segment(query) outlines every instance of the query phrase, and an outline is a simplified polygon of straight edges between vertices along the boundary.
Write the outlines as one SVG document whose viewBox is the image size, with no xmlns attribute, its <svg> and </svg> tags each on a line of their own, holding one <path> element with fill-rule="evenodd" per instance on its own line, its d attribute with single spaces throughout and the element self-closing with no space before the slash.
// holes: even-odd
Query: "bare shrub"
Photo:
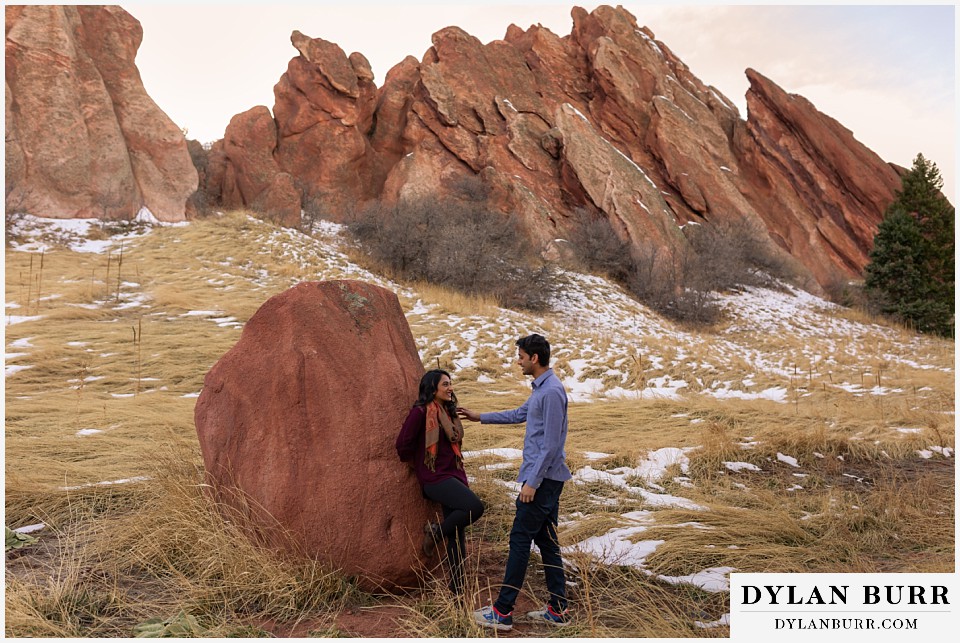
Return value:
<svg viewBox="0 0 960 643">
<path fill-rule="evenodd" d="M 209 160 L 209 150 L 196 140 L 187 140 L 187 149 L 198 175 L 198 188 L 188 199 L 188 203 L 192 208 L 198 218 L 209 216 L 214 212 L 218 204 L 216 195 L 211 194 L 207 184 L 207 179 Z"/>
<path fill-rule="evenodd" d="M 678 249 L 667 249 L 650 244 L 632 250 L 626 276 L 618 280 L 640 300 L 671 319 L 698 325 L 714 324 L 722 318 L 717 293 L 746 286 L 775 287 L 779 280 L 794 281 L 795 275 L 788 257 L 778 251 L 760 228 L 747 222 L 723 223 L 709 225 L 689 224 L 685 230 L 689 245 Z"/>
<path fill-rule="evenodd" d="M 483 181 L 482 177 L 472 174 L 465 174 L 449 180 L 448 185 L 458 200 L 466 201 L 476 203 L 482 203 L 489 199 L 492 189 L 489 183 Z"/>
<path fill-rule="evenodd" d="M 301 194 L 301 203 L 302 210 L 300 230 L 306 234 L 313 234 L 319 223 L 324 220 L 331 219 L 327 210 L 324 206 L 322 196 L 310 193 L 298 180 L 297 186 Z"/>
<path fill-rule="evenodd" d="M 838 275 L 822 287 L 829 301 L 847 308 L 853 308 L 874 314 L 879 312 L 879 308 L 864 288 L 862 281 L 853 281 Z"/>
<path fill-rule="evenodd" d="M 374 204 L 356 214 L 348 229 L 371 258 L 394 275 L 408 280 L 428 282 L 470 294 L 493 295 L 505 306 L 533 310 L 545 309 L 554 289 L 553 269 L 532 259 L 517 218 L 487 209 L 480 193 L 473 192 L 474 200 L 445 199 L 438 201 L 421 200 L 390 207 Z"/>
<path fill-rule="evenodd" d="M 591 219 L 574 229 L 569 239 L 575 258 L 581 269 L 600 274 L 621 283 L 627 280 L 632 264 L 632 260 L 629 243 L 618 236 L 607 219 L 599 218 Z"/>
<path fill-rule="evenodd" d="M 689 226 L 687 237 L 697 257 L 692 266 L 689 282 L 692 287 L 717 291 L 744 286 L 769 286 L 779 279 L 791 280 L 793 276 L 782 253 L 778 253 L 764 231 L 758 227 L 745 221 L 737 221 L 706 225 Z"/>
</svg>

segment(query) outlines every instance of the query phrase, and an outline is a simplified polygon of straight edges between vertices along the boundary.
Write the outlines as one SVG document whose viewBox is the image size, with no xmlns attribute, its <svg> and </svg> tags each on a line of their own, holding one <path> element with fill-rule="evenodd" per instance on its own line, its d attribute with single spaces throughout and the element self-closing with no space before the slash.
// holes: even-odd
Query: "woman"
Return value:
<svg viewBox="0 0 960 643">
<path fill-rule="evenodd" d="M 465 548 L 465 527 L 482 517 L 484 506 L 478 497 L 469 489 L 461 451 L 463 427 L 457 415 L 457 402 L 450 375 L 445 371 L 437 369 L 426 373 L 420 381 L 418 397 L 406 418 L 396 442 L 396 449 L 401 460 L 409 463 L 413 466 L 425 497 L 442 505 L 443 523 L 428 523 L 424 529 L 423 553 L 428 557 L 433 556 L 437 544 L 441 538 L 446 540 L 448 560 L 451 570 L 450 590 L 456 594 L 462 594 L 464 584 L 463 559 Z"/>
</svg>

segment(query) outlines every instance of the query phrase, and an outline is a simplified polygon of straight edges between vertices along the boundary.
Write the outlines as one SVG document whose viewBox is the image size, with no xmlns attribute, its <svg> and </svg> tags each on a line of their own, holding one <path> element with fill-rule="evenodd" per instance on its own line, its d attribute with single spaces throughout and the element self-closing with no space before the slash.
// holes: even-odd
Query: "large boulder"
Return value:
<svg viewBox="0 0 960 643">
<path fill-rule="evenodd" d="M 195 421 L 206 471 L 217 499 L 249 513 L 248 526 L 259 541 L 294 554 L 315 558 L 353 578 L 365 589 L 408 587 L 417 584 L 423 524 L 435 516 L 437 507 L 424 500 L 411 468 L 397 459 L 394 440 L 415 396 L 424 368 L 395 293 L 360 281 L 304 282 L 268 300 L 248 322 L 237 344 L 218 361 L 204 379 L 204 387 L 195 407 Z"/>
</svg>

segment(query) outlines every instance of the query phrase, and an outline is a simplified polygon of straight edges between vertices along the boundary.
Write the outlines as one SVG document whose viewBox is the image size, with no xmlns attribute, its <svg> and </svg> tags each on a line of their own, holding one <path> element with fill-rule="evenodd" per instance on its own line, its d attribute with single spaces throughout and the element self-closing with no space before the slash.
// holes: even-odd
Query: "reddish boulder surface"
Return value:
<svg viewBox="0 0 960 643">
<path fill-rule="evenodd" d="M 6 210 L 60 218 L 91 217 L 110 219 L 133 219 L 144 206 L 161 221 L 183 221 L 187 199 L 197 189 L 198 177 L 181 131 L 147 95 L 134 62 L 142 37 L 141 25 L 129 14 L 117 6 L 5 6 L 6 40 Z"/>
<path fill-rule="evenodd" d="M 237 344 L 208 372 L 195 409 L 195 421 L 207 474 L 218 498 L 239 507 L 237 491 L 250 501 L 250 523 L 260 540 L 272 546 L 315 558 L 357 580 L 366 589 L 416 586 L 421 565 L 419 545 L 425 521 L 435 516 L 437 507 L 424 500 L 412 470 L 398 459 L 394 446 L 397 433 L 415 397 L 424 368 L 395 293 L 360 281 L 304 282 L 268 300 L 248 322 Z M 292 536 L 292 543 L 279 536 L 276 522 Z"/>
</svg>

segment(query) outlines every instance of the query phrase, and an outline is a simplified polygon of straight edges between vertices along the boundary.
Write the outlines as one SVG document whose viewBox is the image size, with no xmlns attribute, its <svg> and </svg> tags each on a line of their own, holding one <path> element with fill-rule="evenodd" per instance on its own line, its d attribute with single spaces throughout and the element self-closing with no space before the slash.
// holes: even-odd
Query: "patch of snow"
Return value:
<svg viewBox="0 0 960 643">
<path fill-rule="evenodd" d="M 150 480 L 150 477 L 146 476 L 137 476 L 132 478 L 109 481 L 104 481 L 93 483 L 87 483 L 79 486 L 59 487 L 60 490 L 66 491 L 77 490 L 97 486 L 107 486 L 112 485 L 125 484 Z"/>
<path fill-rule="evenodd" d="M 765 399 L 785 403 L 788 392 L 786 388 L 778 387 L 774 387 L 757 393 L 752 393 L 731 389 L 704 390 L 704 394 L 709 395 L 718 399 L 735 399 L 748 400 Z"/>
<path fill-rule="evenodd" d="M 145 205 L 139 211 L 134 220 L 139 223 L 143 223 L 153 225 L 161 225 L 161 223 Z"/>
<path fill-rule="evenodd" d="M 646 531 L 647 527 L 643 526 L 633 526 L 614 529 L 604 534 L 588 538 L 580 542 L 562 548 L 562 552 L 568 555 L 575 553 L 582 553 L 587 554 L 603 563 L 608 565 L 627 566 L 641 568 L 645 567 L 646 558 L 655 552 L 657 548 L 666 541 L 661 540 L 643 541 L 636 543 L 632 542 L 629 537 Z"/>
<path fill-rule="evenodd" d="M 485 470 L 496 470 L 509 469 L 517 466 L 514 462 L 499 462 L 485 465 L 481 465 L 480 469 Z"/>
<path fill-rule="evenodd" d="M 723 615 L 720 619 L 710 622 L 703 622 L 698 620 L 694 622 L 695 626 L 702 629 L 710 629 L 723 626 L 730 626 L 730 614 L 728 613 Z"/>
<path fill-rule="evenodd" d="M 475 359 L 468 357 L 464 357 L 453 360 L 455 368 L 462 370 L 473 367 L 477 365 Z"/>
<path fill-rule="evenodd" d="M 717 567 L 708 569 L 686 576 L 678 576 L 674 577 L 668 576 L 658 575 L 657 578 L 671 584 L 677 585 L 684 584 L 693 585 L 706 591 L 714 593 L 724 591 L 729 591 L 729 580 L 728 576 L 730 572 L 736 571 L 736 568 L 728 567 Z"/>
<path fill-rule="evenodd" d="M 583 453 L 584 457 L 588 460 L 593 461 L 602 459 L 611 456 L 612 454 L 603 453 L 599 452 L 592 452 L 588 451 Z"/>
<path fill-rule="evenodd" d="M 493 448 L 474 451 L 467 451 L 462 454 L 464 458 L 471 458 L 486 455 L 493 455 L 509 459 L 522 459 L 522 450 L 513 448 Z"/>
<path fill-rule="evenodd" d="M 784 463 L 794 467 L 799 467 L 798 461 L 794 457 L 783 454 L 779 452 L 777 454 L 777 460 Z"/>
<path fill-rule="evenodd" d="M 224 311 L 218 310 L 196 310 L 194 311 L 190 311 L 186 313 L 181 314 L 180 317 L 219 317 L 224 315 Z"/>
<path fill-rule="evenodd" d="M 685 498 L 664 494 L 653 493 L 640 487 L 632 486 L 626 481 L 631 478 L 638 478 L 651 485 L 664 477 L 668 468 L 678 464 L 683 472 L 688 472 L 689 460 L 684 453 L 693 447 L 682 449 L 669 447 L 649 452 L 647 459 L 640 462 L 637 467 L 619 467 L 608 471 L 594 469 L 590 464 L 573 473 L 574 484 L 586 484 L 592 482 L 601 482 L 627 490 L 631 495 L 640 496 L 649 506 L 662 507 L 679 507 L 703 511 L 703 507 Z"/>
<path fill-rule="evenodd" d="M 508 481 L 502 480 L 495 478 L 494 482 L 504 487 L 513 494 L 519 494 L 521 490 L 521 483 L 514 481 Z"/>
<path fill-rule="evenodd" d="M 45 318 L 41 315 L 33 316 L 26 316 L 6 315 L 6 325 L 12 325 L 29 322 L 35 321 Z"/>
<path fill-rule="evenodd" d="M 751 463 L 743 462 L 723 462 L 726 468 L 732 471 L 737 472 L 745 470 L 750 471 L 762 471 L 761 468 Z"/>
</svg>

